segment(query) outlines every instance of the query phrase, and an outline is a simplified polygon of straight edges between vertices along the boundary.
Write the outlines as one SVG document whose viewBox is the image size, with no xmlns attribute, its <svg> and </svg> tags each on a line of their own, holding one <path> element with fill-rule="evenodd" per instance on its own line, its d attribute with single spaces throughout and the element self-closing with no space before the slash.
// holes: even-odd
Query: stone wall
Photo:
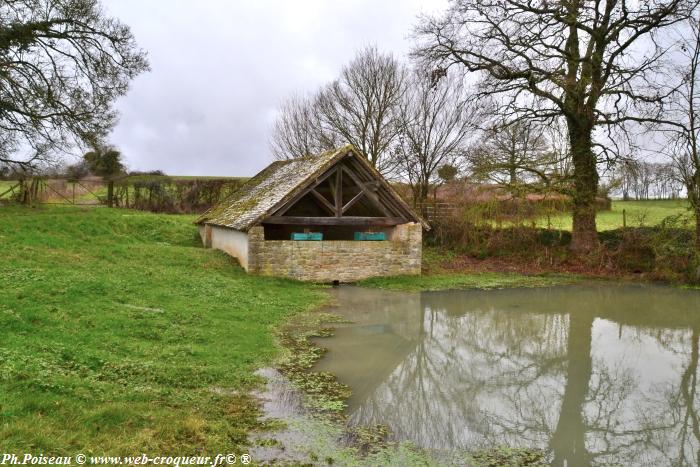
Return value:
<svg viewBox="0 0 700 467">
<path fill-rule="evenodd" d="M 265 240 L 263 227 L 257 226 L 250 229 L 248 233 L 248 271 L 256 274 L 287 277 L 303 281 L 330 282 L 334 281 L 351 282 L 370 277 L 381 276 L 420 274 L 421 270 L 422 244 L 422 226 L 415 222 L 394 227 L 388 241 L 311 241 Z"/>
</svg>

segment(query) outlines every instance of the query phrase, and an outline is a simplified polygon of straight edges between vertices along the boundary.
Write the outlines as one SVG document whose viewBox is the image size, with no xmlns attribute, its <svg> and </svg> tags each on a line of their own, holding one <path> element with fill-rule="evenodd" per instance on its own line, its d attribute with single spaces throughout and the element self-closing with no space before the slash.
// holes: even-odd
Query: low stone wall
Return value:
<svg viewBox="0 0 700 467">
<path fill-rule="evenodd" d="M 263 227 L 258 226 L 251 228 L 248 233 L 248 271 L 256 274 L 287 277 L 303 281 L 330 282 L 334 281 L 351 282 L 376 276 L 421 274 L 422 240 L 422 228 L 420 224 L 411 223 L 395 227 L 388 241 L 311 241 L 265 240 Z"/>
</svg>

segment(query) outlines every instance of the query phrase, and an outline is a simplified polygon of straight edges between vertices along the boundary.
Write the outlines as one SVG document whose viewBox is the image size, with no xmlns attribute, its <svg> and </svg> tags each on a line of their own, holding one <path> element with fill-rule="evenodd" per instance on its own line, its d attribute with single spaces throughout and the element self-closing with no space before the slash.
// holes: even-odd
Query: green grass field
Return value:
<svg viewBox="0 0 700 467">
<path fill-rule="evenodd" d="M 691 214 L 687 200 L 659 200 L 629 201 L 613 200 L 611 211 L 599 211 L 597 217 L 598 231 L 612 230 L 623 227 L 623 210 L 626 212 L 627 227 L 652 226 L 657 225 L 666 217 L 679 215 L 688 220 L 688 225 L 692 227 Z M 564 230 L 572 230 L 571 214 L 563 214 L 549 218 L 540 218 L 537 224 L 540 227 L 549 227 Z"/>
<path fill-rule="evenodd" d="M 319 287 L 278 279 L 248 276 L 224 253 L 200 248 L 190 216 L 171 216 L 105 208 L 45 207 L 36 209 L 9 207 L 0 209 L 0 282 L 2 289 L 0 300 L 0 443 L 3 451 L 73 455 L 77 452 L 122 454 L 153 453 L 168 454 L 223 453 L 239 451 L 249 430 L 257 425 L 255 406 L 247 394 L 257 381 L 252 370 L 271 361 L 278 352 L 271 329 L 290 316 L 325 300 Z"/>
</svg>

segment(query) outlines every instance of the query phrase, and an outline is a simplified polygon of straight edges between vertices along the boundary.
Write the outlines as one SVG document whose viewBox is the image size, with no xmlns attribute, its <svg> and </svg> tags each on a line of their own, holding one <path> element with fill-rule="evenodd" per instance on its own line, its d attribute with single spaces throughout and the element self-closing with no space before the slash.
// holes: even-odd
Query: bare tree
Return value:
<svg viewBox="0 0 700 467">
<path fill-rule="evenodd" d="M 406 88 L 406 69 L 394 56 L 380 53 L 376 47 L 369 47 L 360 51 L 350 63 L 343 68 L 339 78 L 321 90 L 317 98 L 315 107 L 319 113 L 323 134 L 334 134 L 337 140 L 353 145 L 364 154 L 381 173 L 388 174 L 394 168 L 390 156 L 390 150 L 398 135 L 398 112 L 400 103 Z"/>
<path fill-rule="evenodd" d="M 656 165 L 654 181 L 654 192 L 656 197 L 663 199 L 675 199 L 679 197 L 684 187 L 683 183 L 680 183 L 675 165 L 671 163 L 660 163 Z"/>
<path fill-rule="evenodd" d="M 461 78 L 451 77 L 433 85 L 429 76 L 424 73 L 416 72 L 411 79 L 400 108 L 398 127 L 400 132 L 394 152 L 398 174 L 408 180 L 413 192 L 413 203 L 418 206 L 425 202 L 428 196 L 430 187 L 438 181 L 440 168 L 458 165 L 458 160 L 465 155 L 466 144 L 473 135 L 483 114 L 475 103 L 471 91 L 465 87 Z"/>
<path fill-rule="evenodd" d="M 571 249 L 577 252 L 587 252 L 598 245 L 595 202 L 599 178 L 595 128 L 602 126 L 618 126 L 626 123 L 659 120 L 664 98 L 654 85 L 659 66 L 669 47 L 663 44 L 660 31 L 683 20 L 698 3 L 694 0 L 682 0 L 631 2 L 615 0 L 586 1 L 580 0 L 553 1 L 539 0 L 454 0 L 443 19 L 425 18 L 417 31 L 420 42 L 416 54 L 443 69 L 458 64 L 482 76 L 482 95 L 499 95 L 503 100 L 502 112 L 520 118 L 548 120 L 562 117 L 566 120 L 573 167 L 573 227 Z"/>
<path fill-rule="evenodd" d="M 617 191 L 621 192 L 624 200 L 630 200 L 633 196 L 636 200 L 655 198 L 659 199 L 672 198 L 679 198 L 684 186 L 678 181 L 677 169 L 673 164 L 654 162 L 642 160 L 637 157 L 625 157 L 616 162 L 611 175 L 611 182 Z"/>
<path fill-rule="evenodd" d="M 486 131 L 484 136 L 478 145 L 470 151 L 469 159 L 473 174 L 476 178 L 491 181 L 508 187 L 512 194 L 520 191 L 523 183 L 529 182 L 547 186 L 551 183 L 549 171 L 554 169 L 554 153 L 549 146 L 544 127 L 533 122 L 521 121 L 503 123 L 492 127 Z"/>
<path fill-rule="evenodd" d="M 675 93 L 668 112 L 675 124 L 664 129 L 664 133 L 671 144 L 664 148 L 666 153 L 670 153 L 678 178 L 684 183 L 696 220 L 696 246 L 700 252 L 700 150 L 699 146 L 700 128 L 700 14 L 696 13 L 679 28 L 679 39 L 680 45 L 677 53 L 682 59 L 679 64 L 673 68 L 674 73 L 680 82 Z"/>
<path fill-rule="evenodd" d="M 293 96 L 282 104 L 279 114 L 274 126 L 270 142 L 270 148 L 275 159 L 281 160 L 316 154 L 337 146 L 336 134 L 323 131 L 315 97 Z"/>
<path fill-rule="evenodd" d="M 654 169 L 653 165 L 645 161 L 641 161 L 638 165 L 638 174 L 636 192 L 637 199 L 649 199 L 651 194 L 652 185 L 654 180 Z"/>
<path fill-rule="evenodd" d="M 630 199 L 632 194 L 637 195 L 638 191 L 638 176 L 640 161 L 633 158 L 623 158 L 617 163 L 616 172 L 620 175 L 618 175 L 620 187 L 622 191 L 623 199 L 625 201 Z"/>
<path fill-rule="evenodd" d="M 697 165 L 697 152 L 694 157 L 691 150 L 690 151 L 680 152 L 674 157 L 675 172 L 678 180 L 682 181 L 685 186 L 687 193 L 696 222 L 696 245 L 699 252 L 700 250 L 700 166 Z"/>
<path fill-rule="evenodd" d="M 106 16 L 97 0 L 4 0 L 0 5 L 0 134 L 0 162 L 28 166 L 46 159 L 52 152 L 77 142 L 94 141 L 105 135 L 115 120 L 115 113 L 111 106 L 115 99 L 126 92 L 131 79 L 148 68 L 145 53 L 138 48 L 128 26 Z"/>
</svg>

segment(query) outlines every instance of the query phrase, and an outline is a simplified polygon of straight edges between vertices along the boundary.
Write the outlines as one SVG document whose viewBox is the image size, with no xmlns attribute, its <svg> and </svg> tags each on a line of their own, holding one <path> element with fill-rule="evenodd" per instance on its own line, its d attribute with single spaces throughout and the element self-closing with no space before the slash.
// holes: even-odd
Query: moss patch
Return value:
<svg viewBox="0 0 700 467">
<path fill-rule="evenodd" d="M 351 395 L 350 388 L 338 382 L 335 376 L 327 372 L 310 372 L 311 367 L 323 356 L 324 350 L 309 340 L 314 337 L 328 337 L 332 335 L 333 330 L 326 325 L 343 321 L 339 316 L 328 313 L 309 311 L 298 315 L 279 328 L 277 333 L 279 341 L 285 352 L 278 365 L 281 372 L 297 387 L 307 396 L 307 402 L 310 407 L 319 412 L 333 414 L 339 417 L 346 406 L 346 401 Z"/>
<path fill-rule="evenodd" d="M 391 290 L 414 291 L 428 291 L 471 288 L 480 289 L 488 289 L 518 287 L 541 287 L 571 283 L 578 279 L 574 276 L 528 276 L 516 274 L 496 273 L 440 273 L 414 276 L 379 277 L 361 281 L 359 285 L 369 287 Z"/>
</svg>

